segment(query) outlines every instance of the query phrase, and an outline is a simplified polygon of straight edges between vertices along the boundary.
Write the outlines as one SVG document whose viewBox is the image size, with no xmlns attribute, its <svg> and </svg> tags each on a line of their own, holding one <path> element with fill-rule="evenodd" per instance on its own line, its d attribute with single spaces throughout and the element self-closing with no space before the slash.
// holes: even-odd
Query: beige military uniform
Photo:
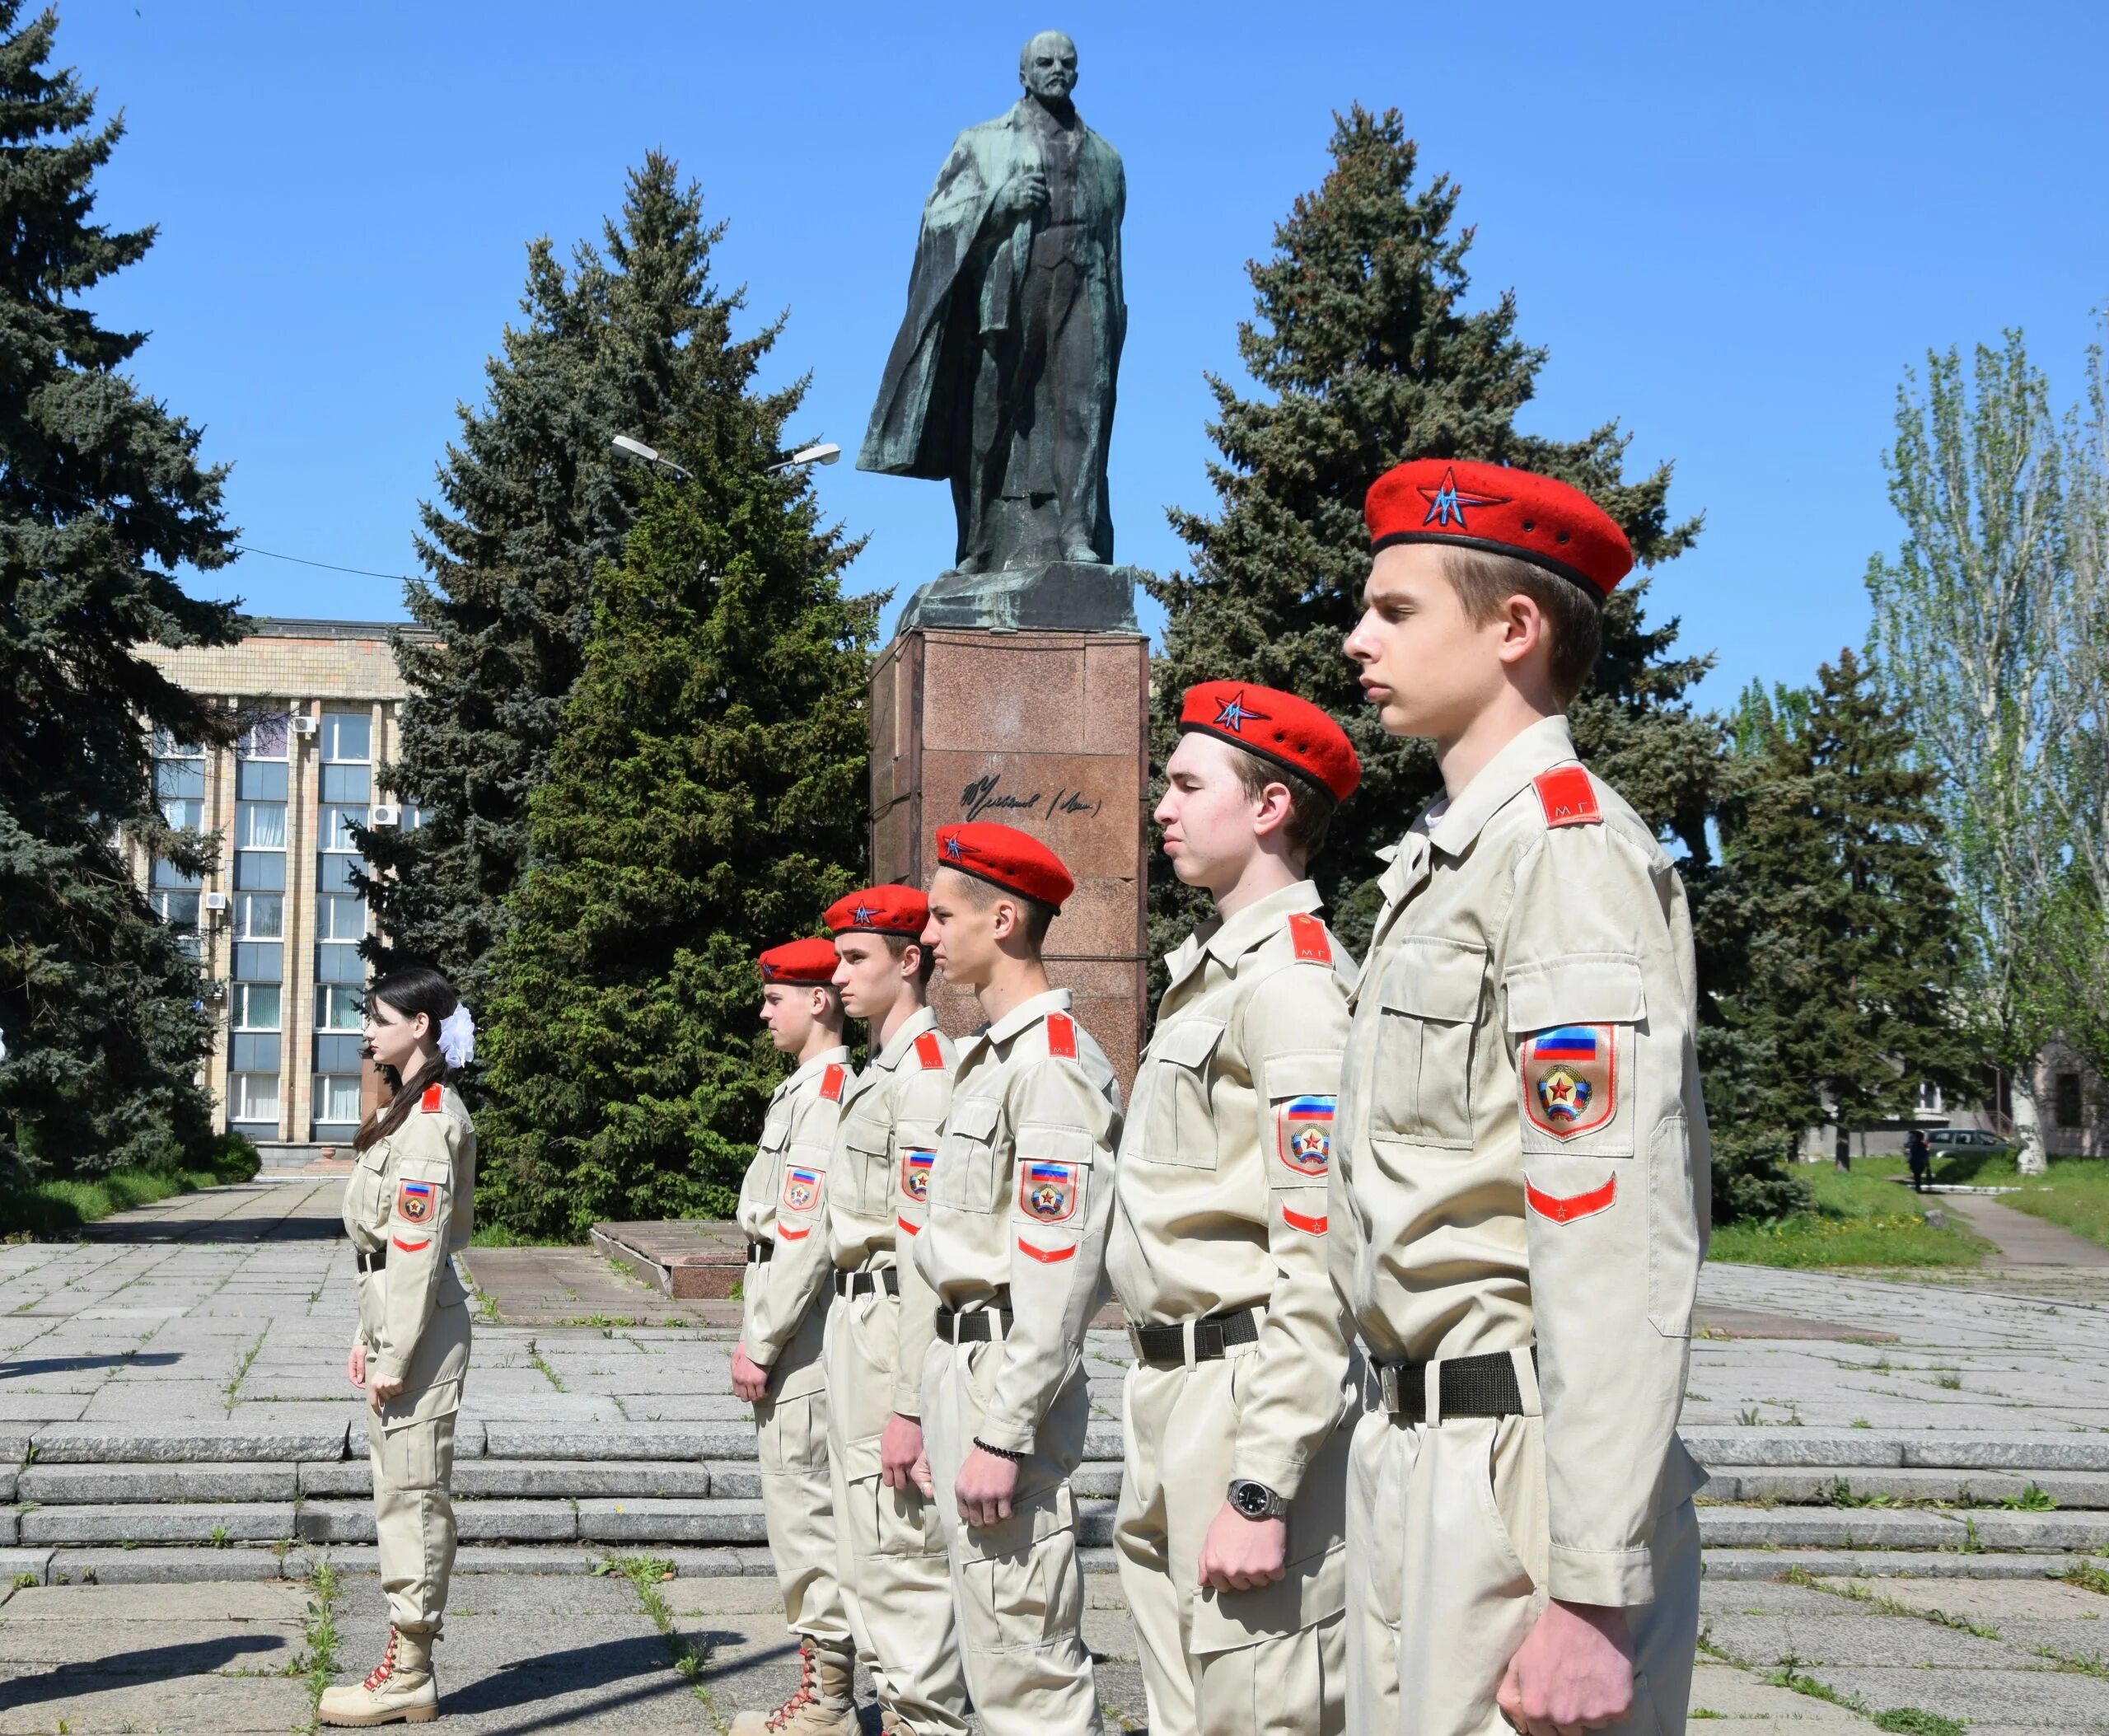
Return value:
<svg viewBox="0 0 2109 1736">
<path fill-rule="evenodd" d="M 954 1049 L 928 1008 L 915 1011 L 847 1088 L 827 1187 L 832 1292 L 825 1347 L 830 1419 L 829 1450 L 844 1575 L 862 1618 L 879 1701 L 919 1734 L 966 1731 L 966 1693 L 945 1543 L 935 1504 L 915 1488 L 887 1489 L 881 1480 L 880 1438 L 895 1411 L 920 1415 L 919 1373 L 934 1331 L 935 1294 L 897 1243 L 919 1233 L 924 1219 L 940 1125 L 950 1101 Z"/>
<path fill-rule="evenodd" d="M 1103 1253 L 1113 1200 L 1110 1170 L 1121 1125 L 1120 1087 L 1100 1048 L 1069 1014 L 1070 994 L 1059 989 L 1029 999 L 962 1045 L 914 1258 L 939 1301 L 939 1329 L 924 1370 L 923 1420 L 950 1561 L 967 1677 L 976 1712 L 989 1736 L 1062 1736 L 1101 1730 L 1091 1660 L 1080 1634 L 1083 1593 L 1070 1475 L 1082 1458 L 1089 1406 L 1082 1356 L 1086 1327 L 1103 1295 Z M 975 1439 L 1022 1457 L 1012 1518 L 991 1527 L 968 1527 L 956 1507 L 956 1477 Z"/>
<path fill-rule="evenodd" d="M 825 1309 L 812 1305 L 826 1274 L 825 1186 L 840 1103 L 849 1081 L 849 1050 L 838 1046 L 802 1064 L 772 1093 L 757 1153 L 743 1181 L 737 1219 L 750 1242 L 750 1256 L 743 1282 L 744 1315 L 741 1348 L 770 1373 L 768 1396 L 755 1407 L 765 1523 L 790 1629 L 825 1650 L 840 1652 L 853 1647 L 853 1616 L 841 1585 L 827 1444 L 829 1406 L 823 1357 Z"/>
<path fill-rule="evenodd" d="M 344 1193 L 342 1219 L 358 1261 L 359 1337 L 366 1350 L 367 1378 L 403 1381 L 403 1392 L 367 1417 L 380 1570 L 392 1626 L 407 1634 L 430 1637 L 442 1625 L 456 1549 L 456 1526 L 450 1492 L 456 1419 L 470 1348 L 470 1313 L 451 1256 L 468 1245 L 473 1233 L 476 1139 L 468 1111 L 451 1086 L 428 1087 L 396 1130 L 360 1154 Z"/>
<path fill-rule="evenodd" d="M 1330 1199 L 1332 1272 L 1380 1375 L 1354 1440 L 1349 1499 L 1349 1728 L 1434 1736 L 1506 1731 L 1494 1699 L 1507 1666 L 1550 1598 L 1626 1607 L 1635 1639 L 1636 1701 L 1623 1731 L 1683 1729 L 1697 1624 L 1698 1540 L 1690 1496 L 1704 1479 L 1675 1434 L 1688 1364 L 1690 1313 L 1707 1232 L 1709 1149 L 1694 1046 L 1696 995 L 1690 925 L 1681 881 L 1648 827 L 1619 796 L 1576 765 L 1566 720 L 1553 717 L 1519 734 L 1457 797 L 1415 822 L 1382 879 L 1386 900 L 1355 993 Z"/>
<path fill-rule="evenodd" d="M 1350 1425 L 1345 1322 L 1326 1270 L 1326 1181 L 1354 962 L 1317 918 L 1317 889 L 1307 881 L 1282 890 L 1189 938 L 1168 960 L 1170 979 L 1122 1135 L 1107 1270 L 1132 1328 L 1172 1327 L 1181 1353 L 1167 1355 L 1163 1337 L 1142 1335 L 1124 1389 L 1125 1471 L 1115 1539 L 1122 1585 L 1139 1632 L 1153 1736 L 1338 1732 L 1344 1725 L 1344 1483 Z M 1260 1481 L 1290 1501 L 1286 1576 L 1273 1587 L 1221 1593 L 1197 1585 L 1201 1545 L 1234 1477 Z"/>
</svg>

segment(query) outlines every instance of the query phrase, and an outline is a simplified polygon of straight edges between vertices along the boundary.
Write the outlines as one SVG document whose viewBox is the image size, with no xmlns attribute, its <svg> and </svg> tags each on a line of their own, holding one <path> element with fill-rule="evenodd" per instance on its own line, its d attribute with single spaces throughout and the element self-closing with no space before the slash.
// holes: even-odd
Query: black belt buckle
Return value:
<svg viewBox="0 0 2109 1736">
<path fill-rule="evenodd" d="M 747 1245 L 747 1260 L 749 1263 L 768 1262 L 773 1256 L 774 1242 L 756 1240 L 749 1242 Z"/>
<path fill-rule="evenodd" d="M 888 1294 L 898 1296 L 900 1279 L 897 1268 L 889 1267 L 876 1270 L 837 1270 L 834 1275 L 834 1286 L 837 1297 L 852 1298 L 883 1289 Z"/>
<path fill-rule="evenodd" d="M 1222 1314 L 1205 1317 L 1194 1322 L 1193 1336 L 1194 1360 L 1197 1363 L 1223 1359 L 1231 1348 L 1258 1342 L 1258 1318 L 1253 1308 L 1247 1308 Z M 1134 1345 L 1139 1359 L 1154 1366 L 1183 1366 L 1185 1359 L 1184 1327 L 1176 1324 L 1132 1328 Z"/>
<path fill-rule="evenodd" d="M 1442 1360 L 1438 1369 L 1442 1420 L 1459 1417 L 1488 1418 L 1522 1414 L 1524 1406 L 1511 1353 L 1503 1351 Z M 1411 1421 L 1425 1421 L 1427 1364 L 1376 1363 L 1382 1409 Z"/>
<path fill-rule="evenodd" d="M 354 1252 L 358 1270 L 367 1273 L 385 1269 L 387 1251 L 385 1247 L 371 1253 Z"/>
</svg>

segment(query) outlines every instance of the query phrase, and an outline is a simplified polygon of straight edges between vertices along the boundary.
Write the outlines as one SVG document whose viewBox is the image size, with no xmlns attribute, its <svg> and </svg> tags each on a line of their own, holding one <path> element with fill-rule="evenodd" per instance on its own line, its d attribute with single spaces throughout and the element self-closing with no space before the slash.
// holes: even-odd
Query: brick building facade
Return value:
<svg viewBox="0 0 2109 1736">
<path fill-rule="evenodd" d="M 415 826 L 420 817 L 377 786 L 376 771 L 398 749 L 398 710 L 407 692 L 389 643 L 395 624 L 260 619 L 238 645 L 214 648 L 143 647 L 143 654 L 172 680 L 239 713 L 246 728 L 234 747 L 206 750 L 161 738 L 154 743 L 157 791 L 171 822 L 219 835 L 222 847 L 213 872 L 192 879 L 133 846 L 130 866 L 161 915 L 190 936 L 219 1025 L 206 1072 L 219 1126 L 244 1132 L 261 1145 L 347 1143 L 381 1091 L 377 1074 L 361 1060 L 359 998 L 367 976 L 357 946 L 367 930 L 368 913 L 348 876 L 358 860 L 350 826 Z"/>
</svg>

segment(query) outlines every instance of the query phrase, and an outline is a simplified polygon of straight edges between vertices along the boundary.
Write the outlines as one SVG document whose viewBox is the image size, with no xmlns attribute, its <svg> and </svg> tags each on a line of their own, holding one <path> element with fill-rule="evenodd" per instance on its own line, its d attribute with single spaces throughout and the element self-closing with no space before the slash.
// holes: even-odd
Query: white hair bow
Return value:
<svg viewBox="0 0 2109 1736">
<path fill-rule="evenodd" d="M 438 1046 L 450 1069 L 458 1071 L 468 1066 L 475 1058 L 475 1024 L 465 1004 L 457 1004 L 456 1008 L 442 1022 L 438 1034 Z"/>
</svg>

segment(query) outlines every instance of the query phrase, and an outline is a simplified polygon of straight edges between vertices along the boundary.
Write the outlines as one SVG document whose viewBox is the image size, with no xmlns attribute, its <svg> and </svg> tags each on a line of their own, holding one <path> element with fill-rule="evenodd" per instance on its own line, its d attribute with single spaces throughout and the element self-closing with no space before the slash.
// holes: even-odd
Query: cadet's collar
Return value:
<svg viewBox="0 0 2109 1736">
<path fill-rule="evenodd" d="M 1489 819 L 1543 771 L 1575 759 L 1570 728 L 1564 715 L 1555 714 L 1527 728 L 1503 747 L 1456 798 L 1430 809 L 1422 818 L 1432 846 L 1450 856 L 1461 855 L 1470 847 Z"/>
<path fill-rule="evenodd" d="M 873 1060 L 873 1066 L 889 1071 L 896 1068 L 918 1036 L 939 1028 L 935 1010 L 926 1005 L 919 1008 L 905 1021 Z"/>
<path fill-rule="evenodd" d="M 838 1046 L 822 1052 L 802 1065 L 779 1088 L 779 1093 L 788 1094 L 810 1077 L 817 1075 L 830 1065 L 839 1063 L 846 1065 L 850 1055 L 847 1046 Z"/>
<path fill-rule="evenodd" d="M 1066 988 L 1053 989 L 1026 999 L 985 1029 L 982 1034 L 991 1045 L 1003 1044 L 1050 1013 L 1069 1012 L 1072 1005 L 1072 993 Z"/>
<path fill-rule="evenodd" d="M 1203 949 L 1227 968 L 1233 967 L 1237 960 L 1284 927 L 1290 915 L 1313 913 L 1323 902 L 1315 883 L 1306 878 L 1270 894 L 1221 923 L 1202 944 Z"/>
</svg>

